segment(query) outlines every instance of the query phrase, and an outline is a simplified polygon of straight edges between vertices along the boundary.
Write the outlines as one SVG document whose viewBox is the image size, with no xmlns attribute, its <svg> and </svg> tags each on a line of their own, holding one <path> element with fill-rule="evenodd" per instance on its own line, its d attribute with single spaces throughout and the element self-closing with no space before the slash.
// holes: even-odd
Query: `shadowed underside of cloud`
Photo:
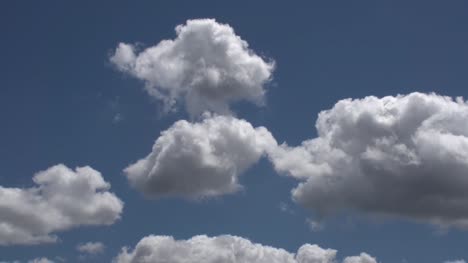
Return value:
<svg viewBox="0 0 468 263">
<path fill-rule="evenodd" d="M 162 132 L 160 137 L 156 141 L 150 154 L 144 158 L 126 168 L 124 171 L 132 186 L 139 190 L 149 197 L 176 196 L 191 198 L 197 198 L 214 196 L 231 193 L 239 190 L 241 186 L 238 182 L 238 177 L 247 169 L 259 160 L 269 148 L 277 146 L 276 142 L 272 135 L 263 127 L 254 128 L 248 121 L 226 116 L 205 116 L 206 118 L 200 122 L 192 123 L 183 120 L 177 122 L 167 130 Z"/>
<path fill-rule="evenodd" d="M 196 263 L 200 262 L 209 263 L 236 263 L 240 262 L 245 263 L 335 263 L 337 251 L 332 249 L 323 249 L 316 245 L 306 244 L 300 247 L 296 254 L 287 251 L 283 249 L 253 243 L 247 239 L 235 236 L 225 235 L 213 237 L 202 236 L 195 236 L 187 240 L 176 240 L 172 237 L 168 236 L 151 236 L 146 237 L 139 241 L 135 248 L 131 251 L 127 248 L 123 248 L 121 252 L 114 260 L 115 263 L 164 263 L 168 262 L 175 263 Z M 360 256 L 348 257 L 343 260 L 343 263 L 377 263 L 376 259 L 363 252 Z"/>
<path fill-rule="evenodd" d="M 25 244 L 33 244 L 56 241 L 57 237 L 51 233 L 85 225 L 110 225 L 120 218 L 124 203 L 112 193 L 108 191 L 110 184 L 104 181 L 100 173 L 88 166 L 78 168 L 74 171 L 60 164 L 38 173 L 33 177 L 33 181 L 38 186 L 30 188 L 12 188 L 0 187 L 0 245 Z"/>
<path fill-rule="evenodd" d="M 248 43 L 240 38 L 229 25 L 217 23 L 214 19 L 197 19 L 188 21 L 183 25 L 176 26 L 177 37 L 172 40 L 163 40 L 156 45 L 148 48 L 138 53 L 136 46 L 130 44 L 120 43 L 116 49 L 110 60 L 119 70 L 145 82 L 145 88 L 149 95 L 163 102 L 166 111 L 174 110 L 175 105 L 182 101 L 185 105 L 186 109 L 192 116 L 196 116 L 207 110 L 222 114 L 229 112 L 229 104 L 236 101 L 245 100 L 259 104 L 263 103 L 265 91 L 264 86 L 271 78 L 274 67 L 274 62 L 264 60 L 249 49 Z"/>
<path fill-rule="evenodd" d="M 377 98 L 372 96 L 361 99 L 348 99 L 337 102 L 332 109 L 321 112 L 316 123 L 318 137 L 304 142 L 299 147 L 290 147 L 284 144 L 269 154 L 270 158 L 277 171 L 286 173 L 303 181 L 292 192 L 295 201 L 324 215 L 342 209 L 351 209 L 374 215 L 396 216 L 445 226 L 468 227 L 468 104 L 461 98 L 454 99 L 433 94 L 412 93 L 404 96 Z"/>
</svg>

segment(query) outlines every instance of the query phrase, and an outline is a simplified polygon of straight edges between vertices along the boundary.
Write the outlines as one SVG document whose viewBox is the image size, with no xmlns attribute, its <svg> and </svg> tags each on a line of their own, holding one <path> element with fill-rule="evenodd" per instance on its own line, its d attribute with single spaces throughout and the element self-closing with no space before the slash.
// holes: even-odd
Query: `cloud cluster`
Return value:
<svg viewBox="0 0 468 263">
<path fill-rule="evenodd" d="M 88 242 L 86 243 L 78 244 L 76 248 L 79 252 L 91 255 L 95 255 L 98 254 L 103 253 L 105 249 L 105 245 L 103 243 L 99 242 Z"/>
<path fill-rule="evenodd" d="M 188 198 L 197 198 L 221 195 L 235 192 L 242 188 L 237 179 L 243 172 L 259 160 L 269 148 L 276 147 L 276 142 L 272 135 L 263 127 L 255 128 L 247 121 L 227 116 L 207 116 L 201 122 L 191 123 L 184 120 L 178 121 L 167 130 L 162 132 L 160 137 L 156 141 L 149 155 L 126 168 L 124 171 L 132 186 L 151 197 L 174 196 L 180 196 Z"/>
<path fill-rule="evenodd" d="M 334 212 L 342 209 L 350 209 L 374 215 L 396 216 L 446 226 L 468 227 L 468 138 L 468 104 L 461 98 L 454 99 L 433 94 L 412 93 L 408 95 L 392 96 L 377 98 L 372 96 L 361 99 L 347 99 L 339 101 L 332 109 L 321 112 L 316 123 L 318 137 L 305 141 L 299 147 L 290 147 L 284 144 L 269 154 L 276 170 L 303 180 L 292 192 L 294 200 L 323 214 Z"/>
<path fill-rule="evenodd" d="M 185 25 L 178 25 L 176 29 L 177 37 L 172 40 L 163 40 L 156 45 L 139 52 L 135 45 L 120 43 L 109 60 L 120 70 L 145 82 L 145 88 L 148 94 L 163 102 L 167 111 L 174 109 L 177 103 L 183 102 L 188 112 L 194 117 L 205 111 L 211 111 L 222 114 L 229 112 L 229 104 L 236 101 L 245 100 L 259 104 L 263 102 L 265 91 L 264 85 L 270 80 L 275 64 L 271 61 L 266 61 L 249 49 L 248 43 L 240 38 L 229 25 L 217 23 L 214 19 L 188 20 Z"/>
<path fill-rule="evenodd" d="M 78 168 L 74 171 L 61 164 L 35 174 L 33 181 L 37 186 L 29 188 L 8 188 L 0 186 L 0 245 L 23 244 L 34 244 L 48 242 L 55 242 L 57 238 L 53 233 L 82 225 L 110 225 L 120 218 L 124 203 L 112 193 L 108 191 L 110 187 L 109 183 L 105 182 L 100 173 L 88 166 Z"/>
<path fill-rule="evenodd" d="M 123 248 L 120 254 L 114 259 L 114 263 L 161 263 L 165 262 L 178 263 L 196 263 L 200 262 L 209 263 L 215 263 L 219 262 L 228 263 L 235 263 L 239 262 L 248 263 L 335 263 L 337 251 L 332 249 L 323 249 L 316 245 L 306 244 L 300 247 L 296 254 L 288 252 L 283 249 L 253 243 L 247 239 L 235 236 L 227 235 L 212 237 L 202 236 L 195 236 L 187 240 L 176 240 L 172 237 L 168 236 L 148 236 L 139 241 L 135 248 L 131 251 L 127 248 Z M 364 253 L 359 256 L 345 258 L 343 263 L 378 263 L 375 259 Z"/>
</svg>

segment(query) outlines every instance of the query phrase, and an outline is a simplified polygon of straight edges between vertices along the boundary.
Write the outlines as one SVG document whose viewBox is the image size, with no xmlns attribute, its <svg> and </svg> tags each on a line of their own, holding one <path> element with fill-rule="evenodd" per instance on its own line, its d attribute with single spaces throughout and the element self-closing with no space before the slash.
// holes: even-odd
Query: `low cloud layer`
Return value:
<svg viewBox="0 0 468 263">
<path fill-rule="evenodd" d="M 94 255 L 98 254 L 103 253 L 105 249 L 105 245 L 103 243 L 99 242 L 85 242 L 87 243 L 78 244 L 76 248 L 77 250 L 78 251 L 85 254 Z"/>
<path fill-rule="evenodd" d="M 163 102 L 166 110 L 173 110 L 177 103 L 183 102 L 188 112 L 194 117 L 208 110 L 221 114 L 229 112 L 229 104 L 236 101 L 245 100 L 259 104 L 263 102 L 265 91 L 264 85 L 270 80 L 274 69 L 274 62 L 266 61 L 249 49 L 248 43 L 235 34 L 233 28 L 226 24 L 217 23 L 214 19 L 187 20 L 186 24 L 176 26 L 177 37 L 172 40 L 163 40 L 156 45 L 145 49 L 139 52 L 137 46 L 130 44 L 120 43 L 109 60 L 120 70 L 145 82 L 145 88 L 148 94 Z"/>
<path fill-rule="evenodd" d="M 323 214 L 333 213 L 339 210 L 349 209 L 375 215 L 396 216 L 446 226 L 468 227 L 468 138 L 468 104 L 461 98 L 454 99 L 433 94 L 412 93 L 404 96 L 378 98 L 370 96 L 363 99 L 348 99 L 337 102 L 332 109 L 321 112 L 316 123 L 318 137 L 304 142 L 299 147 L 290 147 L 285 144 L 269 154 L 278 172 L 286 173 L 303 181 L 292 192 L 294 200 Z"/>
<path fill-rule="evenodd" d="M 114 259 L 114 263 L 161 263 L 165 262 L 178 263 L 199 263 L 197 262 L 212 263 L 222 262 L 225 263 L 236 263 L 240 262 L 247 263 L 337 263 L 336 257 L 337 251 L 332 249 L 323 249 L 316 245 L 306 244 L 300 247 L 296 254 L 287 251 L 283 249 L 253 243 L 247 239 L 235 236 L 227 235 L 212 237 L 202 235 L 193 237 L 187 240 L 176 240 L 172 237 L 168 236 L 148 236 L 139 241 L 135 248 L 131 251 L 127 248 L 123 248 L 120 254 Z M 376 259 L 363 252 L 360 256 L 348 257 L 343 260 L 343 263 L 377 263 Z"/>
<path fill-rule="evenodd" d="M 32 179 L 37 186 L 29 188 L 8 188 L 0 186 L 0 245 L 31 244 L 55 242 L 58 238 L 52 233 L 84 225 L 110 225 L 120 218 L 124 203 L 112 193 L 108 191 L 110 187 L 109 183 L 105 182 L 100 173 L 88 166 L 78 168 L 74 171 L 60 164 L 38 173 Z"/>
<path fill-rule="evenodd" d="M 176 196 L 191 198 L 196 198 L 216 196 L 235 192 L 242 188 L 237 179 L 242 173 L 259 160 L 269 148 L 276 147 L 276 142 L 272 135 L 263 127 L 254 128 L 248 121 L 226 116 L 208 116 L 200 122 L 192 123 L 182 120 L 177 122 L 167 130 L 162 132 L 160 137 L 156 141 L 150 154 L 144 158 L 126 168 L 124 171 L 132 186 L 139 190 L 149 197 Z"/>
</svg>

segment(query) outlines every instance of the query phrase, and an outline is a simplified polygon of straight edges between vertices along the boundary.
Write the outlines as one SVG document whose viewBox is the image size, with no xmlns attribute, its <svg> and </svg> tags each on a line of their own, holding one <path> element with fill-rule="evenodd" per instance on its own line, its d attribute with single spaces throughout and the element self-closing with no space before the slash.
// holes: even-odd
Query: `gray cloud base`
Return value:
<svg viewBox="0 0 468 263">
<path fill-rule="evenodd" d="M 318 137 L 304 142 L 299 147 L 291 147 L 284 144 L 270 153 L 270 158 L 277 171 L 286 173 L 303 181 L 292 192 L 294 200 L 325 215 L 341 209 L 351 209 L 369 214 L 377 215 L 396 216 L 446 226 L 468 227 L 468 138 L 468 104 L 460 98 L 454 99 L 434 94 L 413 93 L 394 97 L 377 98 L 372 96 L 361 99 L 348 99 L 340 101 L 331 109 L 321 112 L 316 123 Z"/>
<path fill-rule="evenodd" d="M 276 142 L 272 135 L 263 127 L 255 128 L 247 121 L 227 116 L 206 116 L 201 122 L 193 123 L 182 120 L 175 123 L 167 130 L 162 132 L 160 137 L 156 141 L 149 155 L 126 168 L 124 172 L 132 185 L 149 197 L 178 196 L 194 199 L 237 192 L 241 187 L 237 179 L 243 172 L 259 160 L 270 147 L 276 147 Z"/>
<path fill-rule="evenodd" d="M 316 245 L 306 244 L 300 247 L 296 254 L 287 251 L 283 249 L 253 243 L 249 240 L 241 237 L 226 235 L 211 237 L 203 235 L 193 237 L 187 240 L 176 240 L 170 236 L 155 236 L 151 235 L 141 239 L 132 251 L 127 248 L 123 248 L 120 254 L 114 259 L 114 263 L 161 263 L 165 262 L 178 263 L 196 263 L 200 262 L 209 263 L 235 263 L 239 262 L 248 263 L 337 263 L 336 257 L 337 251 L 333 249 L 323 249 Z M 376 259 L 363 252 L 358 256 L 344 258 L 343 263 L 377 263 Z"/>
<path fill-rule="evenodd" d="M 271 76 L 274 69 L 274 62 L 264 60 L 249 49 L 248 43 L 240 38 L 229 25 L 217 23 L 214 19 L 197 19 L 188 21 L 183 25 L 176 26 L 177 37 L 173 40 L 164 40 L 155 45 L 137 53 L 135 45 L 120 43 L 109 60 L 121 71 L 129 74 L 145 82 L 145 88 L 149 95 L 163 102 L 166 111 L 174 110 L 176 105 L 180 102 L 184 102 L 187 110 L 192 116 L 197 116 L 207 110 L 221 114 L 230 113 L 229 104 L 236 101 L 245 100 L 259 104 L 263 103 L 265 91 L 264 84 L 271 80 Z"/>
<path fill-rule="evenodd" d="M 120 218 L 124 203 L 112 193 L 108 191 L 110 187 L 109 183 L 105 182 L 100 173 L 88 166 L 78 168 L 74 171 L 60 164 L 38 173 L 32 178 L 37 187 L 27 188 L 12 188 L 0 187 L 0 245 L 31 244 L 53 242 L 57 241 L 57 236 L 53 235 L 54 232 L 64 230 L 83 225 L 110 225 Z"/>
</svg>

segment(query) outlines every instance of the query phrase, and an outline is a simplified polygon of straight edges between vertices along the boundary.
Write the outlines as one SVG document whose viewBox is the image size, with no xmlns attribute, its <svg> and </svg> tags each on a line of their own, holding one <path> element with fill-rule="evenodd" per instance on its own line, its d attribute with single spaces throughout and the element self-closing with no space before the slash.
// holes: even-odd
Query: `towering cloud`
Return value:
<svg viewBox="0 0 468 263">
<path fill-rule="evenodd" d="M 217 23 L 214 19 L 199 19 L 195 20 L 189 20 L 184 24 L 176 27 L 177 38 L 170 40 L 163 40 L 156 45 L 139 52 L 135 45 L 120 43 L 109 60 L 119 69 L 145 82 L 145 88 L 148 94 L 163 102 L 167 111 L 172 110 L 182 100 L 187 110 L 193 117 L 207 110 L 222 114 L 229 112 L 229 104 L 236 101 L 245 100 L 257 103 L 263 103 L 265 91 L 264 85 L 270 80 L 274 66 L 273 61 L 266 61 L 249 49 L 248 43 L 240 38 L 229 25 Z"/>
<path fill-rule="evenodd" d="M 126 168 L 124 171 L 131 184 L 146 195 L 151 197 L 172 196 L 179 196 L 189 198 L 197 198 L 215 196 L 235 192 L 241 188 L 238 182 L 238 176 L 255 163 L 268 149 L 277 145 L 272 135 L 263 127 L 255 128 L 247 121 L 225 116 L 206 117 L 202 122 L 192 123 L 183 120 L 177 122 L 167 130 L 161 133 L 161 135 L 156 141 L 150 154 L 144 158 Z"/>
<path fill-rule="evenodd" d="M 396 216 L 446 226 L 468 227 L 468 104 L 461 98 L 454 99 L 433 94 L 412 93 L 404 96 L 377 98 L 372 96 L 361 99 L 348 99 L 339 101 L 332 109 L 320 112 L 316 125 L 318 137 L 305 141 L 299 147 L 290 147 L 285 144 L 269 154 L 276 169 L 303 181 L 292 192 L 294 200 L 325 215 L 341 209 L 351 209 L 374 215 Z"/>
<path fill-rule="evenodd" d="M 24 189 L 0 187 L 0 245 L 25 244 L 32 244 L 56 241 L 57 237 L 52 233 L 84 225 L 110 225 L 120 218 L 123 207 L 122 201 L 109 191 L 110 185 L 104 181 L 100 173 L 88 166 L 78 168 L 74 171 L 60 164 L 38 173 L 33 177 L 33 181 L 38 186 Z"/>
<path fill-rule="evenodd" d="M 176 240 L 172 237 L 168 236 L 149 236 L 142 239 L 130 253 L 128 248 L 123 248 L 120 254 L 114 259 L 114 263 L 161 263 L 165 262 L 178 263 L 196 263 L 200 262 L 209 263 L 216 263 L 218 262 L 229 263 L 331 263 L 337 262 L 335 259 L 337 251 L 332 249 L 323 249 L 316 245 L 306 244 L 299 248 L 297 254 L 287 252 L 286 250 L 253 243 L 247 239 L 235 236 L 227 235 L 212 237 L 208 237 L 203 235 L 193 237 L 187 240 Z M 344 263 L 376 263 L 377 261 L 363 252 L 360 256 L 346 258 Z"/>
</svg>

